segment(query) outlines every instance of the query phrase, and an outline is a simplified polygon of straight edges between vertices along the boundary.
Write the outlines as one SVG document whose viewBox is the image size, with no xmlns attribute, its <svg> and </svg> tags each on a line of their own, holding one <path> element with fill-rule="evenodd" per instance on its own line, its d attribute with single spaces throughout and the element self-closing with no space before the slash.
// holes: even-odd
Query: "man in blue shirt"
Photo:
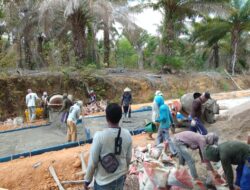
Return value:
<svg viewBox="0 0 250 190">
<path fill-rule="evenodd" d="M 156 122 L 160 123 L 159 130 L 158 128 L 157 144 L 163 143 L 162 142 L 167 140 L 169 144 L 171 153 L 174 155 L 176 154 L 176 150 L 175 149 L 172 141 L 169 134 L 169 128 L 174 126 L 174 125 L 171 113 L 169 108 L 164 102 L 164 101 L 163 97 L 159 96 L 158 95 L 155 99 L 156 102 L 159 108 L 159 117 L 160 118 L 156 119 Z"/>
</svg>

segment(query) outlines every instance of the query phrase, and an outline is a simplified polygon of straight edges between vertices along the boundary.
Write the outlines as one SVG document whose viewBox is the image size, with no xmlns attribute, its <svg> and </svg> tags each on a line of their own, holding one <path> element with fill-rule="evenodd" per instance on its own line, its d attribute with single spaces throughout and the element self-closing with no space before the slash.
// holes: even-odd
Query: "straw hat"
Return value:
<svg viewBox="0 0 250 190">
<path fill-rule="evenodd" d="M 131 89 L 127 87 L 124 89 L 124 92 L 131 92 Z"/>
</svg>

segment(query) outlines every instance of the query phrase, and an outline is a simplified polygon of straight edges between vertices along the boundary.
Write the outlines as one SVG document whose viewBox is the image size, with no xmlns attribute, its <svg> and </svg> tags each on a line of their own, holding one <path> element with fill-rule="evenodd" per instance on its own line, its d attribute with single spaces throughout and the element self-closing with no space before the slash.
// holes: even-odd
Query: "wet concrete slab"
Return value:
<svg viewBox="0 0 250 190">
<path fill-rule="evenodd" d="M 55 122 L 48 126 L 41 127 L 32 129 L 29 129 L 7 133 L 0 134 L 0 157 L 3 157 L 25 152 L 28 152 L 33 150 L 38 149 L 54 146 L 68 142 L 66 138 L 67 130 L 66 125 L 60 122 L 60 115 L 58 115 Z M 83 118 L 84 123 L 77 126 L 77 134 L 78 140 L 86 140 L 86 136 L 84 128 L 89 129 L 91 136 L 92 137 L 96 131 L 100 131 L 107 127 L 106 121 L 106 117 L 99 117 L 97 118 Z M 129 129 L 127 130 L 132 130 L 139 129 L 144 127 L 146 122 L 151 120 L 151 111 L 146 111 L 144 112 L 132 113 L 132 118 L 122 118 L 121 123 L 120 121 L 120 126 Z"/>
</svg>

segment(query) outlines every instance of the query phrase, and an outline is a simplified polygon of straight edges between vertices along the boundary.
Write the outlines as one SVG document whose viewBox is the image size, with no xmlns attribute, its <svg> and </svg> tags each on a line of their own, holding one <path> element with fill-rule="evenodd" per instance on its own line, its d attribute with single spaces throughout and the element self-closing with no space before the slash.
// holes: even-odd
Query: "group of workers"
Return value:
<svg viewBox="0 0 250 190">
<path fill-rule="evenodd" d="M 206 92 L 202 94 L 198 93 L 194 93 L 191 112 L 190 116 L 188 117 L 190 121 L 189 130 L 174 134 L 171 139 L 168 130 L 175 127 L 172 117 L 171 111 L 167 104 L 164 103 L 163 94 L 159 91 L 157 91 L 154 98 L 152 120 L 155 124 L 159 126 L 157 138 L 157 144 L 161 143 L 164 141 L 168 141 L 170 150 L 173 156 L 178 156 L 179 164 L 184 165 L 185 161 L 189 167 L 192 178 L 199 182 L 199 178 L 196 170 L 194 158 L 189 154 L 188 149 L 189 148 L 193 150 L 198 149 L 202 162 L 206 163 L 207 169 L 211 171 L 217 179 L 221 177 L 216 170 L 214 170 L 210 162 L 210 161 L 217 162 L 221 161 L 222 167 L 230 190 L 234 190 L 238 189 L 243 190 L 250 190 L 250 146 L 246 143 L 234 141 L 230 141 L 218 144 L 219 138 L 217 134 L 213 133 L 208 133 L 207 129 L 204 126 L 201 119 L 202 113 L 202 105 L 210 98 L 210 93 Z M 233 165 L 238 165 L 236 171 L 236 181 L 234 184 Z"/>
<path fill-rule="evenodd" d="M 48 117 L 48 96 L 47 92 L 43 92 L 43 94 L 41 98 L 39 98 L 37 94 L 30 89 L 29 90 L 28 88 L 26 97 L 25 99 L 26 105 L 28 109 L 28 118 L 30 122 L 34 122 L 34 121 L 36 118 L 36 104 L 37 100 L 41 100 L 41 105 L 40 105 L 43 109 L 43 119 L 47 119 Z"/>
<path fill-rule="evenodd" d="M 206 92 L 202 94 L 195 92 L 191 113 L 189 117 L 190 123 L 189 130 L 175 133 L 175 125 L 172 116 L 171 110 L 164 100 L 162 91 L 156 91 L 152 107 L 152 122 L 159 127 L 156 142 L 157 145 L 167 140 L 172 157 L 178 157 L 180 165 L 184 165 L 186 162 L 190 170 L 191 175 L 195 181 L 200 182 L 197 172 L 194 159 L 187 149 L 198 150 L 202 161 L 217 179 L 221 177 L 218 173 L 212 166 L 211 162 L 217 162 L 221 161 L 225 176 L 227 182 L 230 190 L 250 190 L 250 146 L 246 143 L 234 141 L 230 141 L 219 144 L 219 136 L 215 133 L 208 133 L 201 120 L 202 112 L 202 105 L 210 98 L 210 94 Z M 121 104 L 112 103 L 107 106 L 105 112 L 108 128 L 95 133 L 91 147 L 89 160 L 84 182 L 86 190 L 94 177 L 94 190 L 108 190 L 110 189 L 122 190 L 125 181 L 132 155 L 132 139 L 128 130 L 120 127 L 119 123 L 124 112 L 124 117 L 131 117 L 131 110 L 132 98 L 131 89 L 125 87 L 121 100 Z M 61 121 L 67 124 L 67 138 L 68 142 L 77 140 L 76 131 L 76 123 L 82 116 L 82 111 L 83 101 L 77 101 L 74 104 L 71 96 L 63 94 L 63 105 L 60 111 L 62 115 Z M 34 119 L 34 111 L 35 101 L 39 97 L 29 89 L 26 98 L 26 103 L 28 107 L 30 115 L 30 119 Z M 234 184 L 234 174 L 232 165 L 237 165 L 236 174 L 236 181 Z M 170 128 L 173 134 L 170 136 Z M 48 95 L 44 93 L 44 96 Z"/>
</svg>

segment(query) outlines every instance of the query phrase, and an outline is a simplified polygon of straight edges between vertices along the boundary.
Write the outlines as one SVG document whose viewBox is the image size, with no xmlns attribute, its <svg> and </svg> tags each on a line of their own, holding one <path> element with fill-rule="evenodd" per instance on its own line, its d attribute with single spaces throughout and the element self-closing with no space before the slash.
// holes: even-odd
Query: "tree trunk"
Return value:
<svg viewBox="0 0 250 190">
<path fill-rule="evenodd" d="M 17 62 L 17 68 L 19 68 L 23 69 L 22 56 L 22 43 L 20 38 L 19 36 L 16 42 L 19 54 L 19 58 Z"/>
<path fill-rule="evenodd" d="M 214 61 L 213 59 L 214 63 L 214 67 L 217 68 L 219 67 L 219 48 L 218 43 L 215 43 L 213 46 L 213 55 L 214 59 L 213 57 Z"/>
<path fill-rule="evenodd" d="M 43 38 L 39 33 L 39 36 L 37 38 L 37 44 L 38 42 L 37 46 L 37 50 L 39 54 L 42 54 L 43 51 L 42 46 L 43 42 Z"/>
<path fill-rule="evenodd" d="M 29 37 L 24 37 L 24 49 L 25 53 L 24 51 L 25 55 L 24 53 L 25 57 L 25 65 L 26 63 L 29 69 L 34 69 L 33 67 L 34 65 L 32 64 L 31 57 L 31 51 L 29 41 L 31 41 L 27 38 Z"/>
<path fill-rule="evenodd" d="M 37 38 L 37 52 L 39 56 L 40 60 L 40 67 L 42 67 L 47 66 L 47 65 L 44 60 L 43 53 L 43 43 L 44 39 L 42 35 L 43 34 L 39 34 Z"/>
<path fill-rule="evenodd" d="M 162 40 L 162 44 L 163 50 L 164 55 L 169 56 L 175 55 L 174 54 L 173 43 L 172 43 L 175 39 L 174 22 L 174 18 L 172 18 L 172 15 L 175 14 L 168 11 L 171 11 L 166 8 L 165 9 L 164 27 L 164 28 L 162 36 L 163 36 Z"/>
<path fill-rule="evenodd" d="M 232 33 L 232 51 L 231 66 L 231 72 L 234 77 L 235 74 L 235 67 L 237 60 L 237 53 L 239 38 L 239 30 L 235 29 L 234 29 Z"/>
<path fill-rule="evenodd" d="M 137 51 L 138 57 L 138 66 L 139 70 L 143 70 L 144 69 L 143 56 L 143 50 L 142 49 L 138 49 Z"/>
<path fill-rule="evenodd" d="M 108 17 L 107 17 L 104 24 L 104 63 L 106 66 L 106 63 L 108 68 L 110 66 L 109 62 L 110 54 L 110 41 L 109 26 L 109 21 Z"/>
<path fill-rule="evenodd" d="M 79 65 L 85 61 L 86 61 L 86 37 L 85 33 L 86 25 L 86 19 L 85 21 L 84 16 L 81 11 L 82 10 L 78 10 L 72 15 L 71 15 L 69 19 L 70 19 L 72 27 L 73 43 L 74 50 L 77 60 L 78 67 Z"/>
</svg>

